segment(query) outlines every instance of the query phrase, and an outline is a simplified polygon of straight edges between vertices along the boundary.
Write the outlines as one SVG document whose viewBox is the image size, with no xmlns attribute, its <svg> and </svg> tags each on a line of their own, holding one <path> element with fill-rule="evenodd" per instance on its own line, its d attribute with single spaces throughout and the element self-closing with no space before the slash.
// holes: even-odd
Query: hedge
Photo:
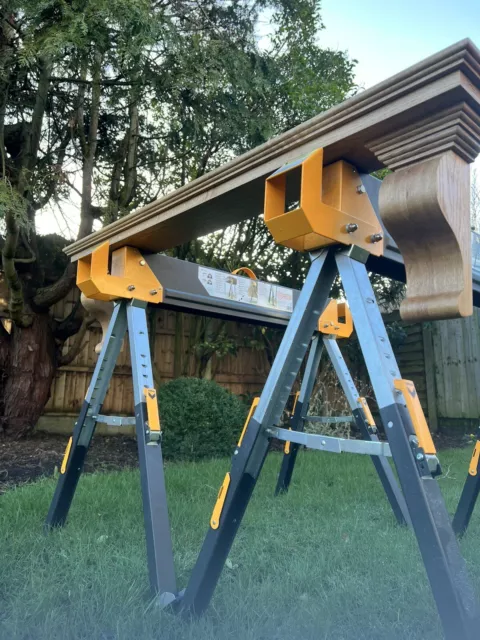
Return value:
<svg viewBox="0 0 480 640">
<path fill-rule="evenodd" d="M 165 458 L 179 460 L 195 460 L 232 455 L 235 446 L 246 418 L 248 408 L 239 398 L 213 381 L 194 378 L 178 378 L 162 385 L 159 389 L 158 395 L 160 416 L 163 434 L 162 449 Z"/>
</svg>

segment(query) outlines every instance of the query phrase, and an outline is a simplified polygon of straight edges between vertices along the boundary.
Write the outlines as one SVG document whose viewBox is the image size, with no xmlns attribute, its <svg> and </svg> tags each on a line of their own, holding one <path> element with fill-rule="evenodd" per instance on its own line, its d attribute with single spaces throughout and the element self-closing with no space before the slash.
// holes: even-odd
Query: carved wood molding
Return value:
<svg viewBox="0 0 480 640">
<path fill-rule="evenodd" d="M 370 142 L 366 145 L 381 161 L 384 165 L 393 170 L 399 169 L 444 153 L 451 150 L 468 163 L 473 162 L 476 158 L 480 151 L 480 110 L 474 110 L 466 101 L 440 111 L 432 116 L 421 119 L 408 126 L 393 133 Z"/>
<path fill-rule="evenodd" d="M 451 150 L 441 155 L 395 172 L 386 177 L 380 190 L 380 209 L 383 222 L 397 244 L 403 256 L 407 278 L 407 295 L 400 308 L 402 318 L 409 321 L 422 321 L 471 315 L 473 310 L 472 293 L 470 222 L 470 169 L 468 163 Z"/>
<path fill-rule="evenodd" d="M 406 126 L 370 141 L 367 146 L 385 166 L 393 170 L 393 174 L 388 175 L 381 187 L 379 203 L 382 220 L 402 254 L 407 276 L 407 296 L 401 306 L 402 319 L 414 321 L 448 318 L 470 315 L 473 311 L 470 227 L 470 172 L 468 164 L 475 160 L 480 151 L 480 64 L 470 60 L 469 75 L 471 86 L 469 99 L 459 101 L 434 113 L 414 120 Z"/>
</svg>

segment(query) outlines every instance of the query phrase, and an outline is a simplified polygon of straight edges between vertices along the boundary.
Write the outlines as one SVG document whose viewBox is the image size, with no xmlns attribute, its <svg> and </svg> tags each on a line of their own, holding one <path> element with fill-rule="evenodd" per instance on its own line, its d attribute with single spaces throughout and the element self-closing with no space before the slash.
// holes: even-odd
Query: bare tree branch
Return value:
<svg viewBox="0 0 480 640">
<path fill-rule="evenodd" d="M 33 299 L 33 302 L 36 307 L 45 309 L 48 308 L 65 297 L 75 284 L 76 276 L 76 270 L 75 265 L 71 263 L 66 268 L 60 279 L 51 285 L 38 289 Z"/>
</svg>

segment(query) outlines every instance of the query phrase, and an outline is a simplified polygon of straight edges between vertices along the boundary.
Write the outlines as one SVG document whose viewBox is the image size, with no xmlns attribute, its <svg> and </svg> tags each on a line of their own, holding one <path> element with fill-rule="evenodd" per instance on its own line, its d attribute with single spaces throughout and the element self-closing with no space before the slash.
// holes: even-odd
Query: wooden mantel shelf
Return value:
<svg viewBox="0 0 480 640">
<path fill-rule="evenodd" d="M 126 244 L 150 251 L 161 251 L 261 213 L 263 209 L 265 178 L 282 165 L 319 147 L 323 147 L 325 165 L 343 158 L 367 174 L 384 166 L 393 169 L 399 183 L 391 187 L 389 197 L 382 197 L 387 214 L 383 220 L 404 256 L 409 279 L 408 250 L 397 236 L 395 190 L 404 189 L 410 178 L 404 177 L 417 164 L 425 165 L 447 156 L 451 160 L 443 160 L 441 167 L 429 166 L 423 173 L 435 181 L 453 162 L 465 188 L 465 177 L 459 164 L 472 162 L 480 151 L 480 52 L 470 40 L 465 39 L 256 148 L 177 190 L 111 224 L 66 248 L 66 253 L 75 261 L 91 252 L 93 248 L 108 240 L 113 248 Z M 442 202 L 432 214 L 432 220 L 438 215 L 452 222 Z M 464 242 L 463 235 L 455 230 L 457 244 Z M 417 208 L 422 206 L 422 193 L 417 193 Z M 449 304 L 456 305 L 453 292 Z M 419 212 L 412 210 L 412 221 Z M 427 229 L 423 218 L 421 230 Z M 459 284 L 451 283 L 452 290 Z M 471 259 L 462 255 L 462 261 Z M 427 197 L 435 199 L 433 192 Z"/>
</svg>

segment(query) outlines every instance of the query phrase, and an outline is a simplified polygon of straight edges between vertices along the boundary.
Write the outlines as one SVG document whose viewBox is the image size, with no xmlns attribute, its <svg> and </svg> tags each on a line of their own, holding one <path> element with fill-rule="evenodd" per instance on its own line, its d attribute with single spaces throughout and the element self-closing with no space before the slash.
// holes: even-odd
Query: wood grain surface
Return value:
<svg viewBox="0 0 480 640">
<path fill-rule="evenodd" d="M 380 208 L 382 219 L 387 229 L 395 239 L 404 259 L 407 279 L 407 296 L 400 306 L 402 319 L 410 321 L 420 321 L 471 315 L 473 311 L 472 292 L 470 226 L 470 171 L 468 163 L 451 150 L 442 155 L 393 173 L 386 177 L 380 190 Z"/>
</svg>

